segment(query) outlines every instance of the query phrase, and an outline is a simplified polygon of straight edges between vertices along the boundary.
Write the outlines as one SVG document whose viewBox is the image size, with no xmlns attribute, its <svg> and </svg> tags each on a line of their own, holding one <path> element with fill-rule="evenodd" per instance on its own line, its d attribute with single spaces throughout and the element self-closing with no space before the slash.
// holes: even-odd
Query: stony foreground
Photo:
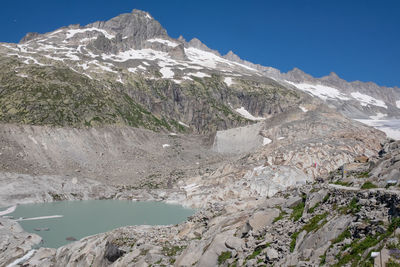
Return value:
<svg viewBox="0 0 400 267">
<path fill-rule="evenodd" d="M 373 266 L 372 252 L 381 252 L 383 262 L 397 262 L 397 250 L 400 246 L 400 233 L 397 229 L 400 225 L 400 191 L 393 181 L 387 181 L 385 174 L 390 173 L 394 176 L 399 173 L 400 142 L 385 143 L 378 157 L 357 157 L 355 162 L 347 165 L 346 176 L 341 169 L 334 171 L 315 182 L 306 184 L 307 178 L 303 181 L 304 185 L 290 186 L 271 197 L 265 195 L 237 197 L 220 202 L 216 201 L 204 207 L 186 222 L 173 226 L 158 227 L 140 226 L 124 227 L 107 233 L 91 236 L 57 249 L 39 248 L 23 266 L 218 266 L 316 266 L 320 265 L 335 266 Z M 1 219 L 2 229 L 12 229 L 2 243 L 1 250 L 8 249 L 7 257 L 2 256 L 0 264 L 5 265 L 26 254 L 30 249 L 27 241 L 38 242 L 38 238 L 34 235 L 21 234 L 18 227 L 13 227 L 8 219 Z M 134 192 L 128 191 L 119 193 L 130 195 Z"/>
</svg>

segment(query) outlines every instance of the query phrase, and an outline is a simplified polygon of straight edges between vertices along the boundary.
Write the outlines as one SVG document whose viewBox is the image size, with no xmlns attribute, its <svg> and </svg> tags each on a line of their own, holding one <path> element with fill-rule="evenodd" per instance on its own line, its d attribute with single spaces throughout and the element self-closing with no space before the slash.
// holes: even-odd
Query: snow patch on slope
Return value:
<svg viewBox="0 0 400 267">
<path fill-rule="evenodd" d="M 115 37 L 114 35 L 110 34 L 106 31 L 102 29 L 97 29 L 99 28 L 91 27 L 93 28 L 75 29 L 71 29 L 66 32 L 66 39 L 72 38 L 73 37 L 77 34 L 79 33 L 83 33 L 89 31 L 95 31 L 103 33 L 106 38 L 111 39 Z"/>
<path fill-rule="evenodd" d="M 235 109 L 241 116 L 250 120 L 256 121 L 260 120 L 264 120 L 266 118 L 260 117 L 256 117 L 251 114 L 243 107 L 237 109 Z"/>
<path fill-rule="evenodd" d="M 146 41 L 153 43 L 154 42 L 155 42 L 163 44 L 171 47 L 175 47 L 179 45 L 179 44 L 176 43 L 165 39 L 157 38 L 153 38 L 155 39 L 150 39 Z"/>
<path fill-rule="evenodd" d="M 189 128 L 190 128 L 190 126 L 180 121 L 178 123 L 183 126 Z"/>
<path fill-rule="evenodd" d="M 263 140 L 263 144 L 262 145 L 264 146 L 271 143 L 273 141 L 271 139 L 264 137 Z"/>
<path fill-rule="evenodd" d="M 300 90 L 304 91 L 310 94 L 318 97 L 324 100 L 325 101 L 329 99 L 330 99 L 350 100 L 349 99 L 345 94 L 341 93 L 338 89 L 320 84 L 314 85 L 306 83 L 296 83 L 288 81 L 285 81 L 288 83 L 294 86 Z"/>
<path fill-rule="evenodd" d="M 229 86 L 230 86 L 235 83 L 233 81 L 232 78 L 232 77 L 225 77 L 224 82 Z"/>
<path fill-rule="evenodd" d="M 303 106 L 299 106 L 300 109 L 304 112 L 308 112 L 307 108 L 306 108 Z"/>
<path fill-rule="evenodd" d="M 189 73 L 189 75 L 201 78 L 207 77 L 211 77 L 211 76 L 205 73 L 201 72 L 197 72 L 195 73 Z"/>
<path fill-rule="evenodd" d="M 174 72 L 170 69 L 172 68 L 166 67 L 164 67 L 160 69 L 160 72 L 163 76 L 163 78 L 173 78 L 174 76 Z"/>
<path fill-rule="evenodd" d="M 368 95 L 360 93 L 361 92 L 354 92 L 350 94 L 352 97 L 359 101 L 362 106 L 372 105 L 382 107 L 387 109 L 387 106 L 384 101 L 376 99 Z"/>
</svg>

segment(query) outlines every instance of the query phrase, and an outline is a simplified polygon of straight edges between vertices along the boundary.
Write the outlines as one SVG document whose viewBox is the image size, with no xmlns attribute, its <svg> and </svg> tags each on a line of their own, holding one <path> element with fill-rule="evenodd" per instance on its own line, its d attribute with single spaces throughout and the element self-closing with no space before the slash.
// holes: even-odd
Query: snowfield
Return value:
<svg viewBox="0 0 400 267">
<path fill-rule="evenodd" d="M 382 107 L 387 109 L 387 106 L 384 101 L 376 99 L 368 95 L 363 94 L 359 92 L 355 92 L 351 93 L 351 96 L 360 102 L 362 106 L 372 105 Z"/>
<path fill-rule="evenodd" d="M 72 29 L 67 31 L 66 34 L 66 39 L 72 38 L 73 37 L 77 34 L 82 33 L 89 31 L 94 31 L 98 32 L 103 33 L 105 37 L 109 39 L 113 39 L 115 36 L 111 34 L 110 34 L 106 31 L 105 30 L 92 27 L 93 28 L 76 29 Z M 51 34 L 55 34 L 55 31 L 54 33 Z"/>
<path fill-rule="evenodd" d="M 349 99 L 345 94 L 341 93 L 338 89 L 331 87 L 323 85 L 314 85 L 306 83 L 296 83 L 288 81 L 285 81 L 288 83 L 303 91 L 320 98 L 325 101 L 329 99 L 349 100 Z"/>
<path fill-rule="evenodd" d="M 356 121 L 358 121 L 365 124 L 375 128 L 384 132 L 387 136 L 396 140 L 400 140 L 400 120 L 372 120 L 360 119 Z"/>
<path fill-rule="evenodd" d="M 149 42 L 153 43 L 154 42 L 163 44 L 171 47 L 175 47 L 179 45 L 179 44 L 176 43 L 165 39 L 157 38 L 153 38 L 155 39 L 150 39 L 146 41 Z"/>
<path fill-rule="evenodd" d="M 250 120 L 256 121 L 260 120 L 264 120 L 266 118 L 260 117 L 256 117 L 251 114 L 243 107 L 236 109 L 236 113 L 237 112 L 243 117 Z"/>
<path fill-rule="evenodd" d="M 174 76 L 174 72 L 170 69 L 172 68 L 167 67 L 163 67 L 160 71 L 160 72 L 163 76 L 163 78 L 170 79 L 168 78 L 173 78 Z"/>
</svg>

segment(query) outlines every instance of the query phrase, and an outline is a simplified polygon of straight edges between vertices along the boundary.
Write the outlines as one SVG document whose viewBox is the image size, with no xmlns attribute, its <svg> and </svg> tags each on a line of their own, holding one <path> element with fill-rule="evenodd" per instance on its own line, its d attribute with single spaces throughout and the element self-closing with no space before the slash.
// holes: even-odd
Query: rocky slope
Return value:
<svg viewBox="0 0 400 267">
<path fill-rule="evenodd" d="M 1 122 L 75 127 L 118 124 L 157 130 L 191 131 L 202 133 L 248 124 L 252 121 L 238 113 L 236 109 L 243 107 L 253 114 L 264 117 L 281 112 L 310 98 L 301 92 L 287 88 L 273 80 L 263 76 L 257 71 L 246 66 L 220 57 L 196 40 L 188 43 L 170 38 L 158 22 L 145 12 L 135 10 L 129 14 L 123 14 L 105 22 L 97 22 L 83 27 L 73 25 L 45 34 L 30 34 L 18 44 L 0 44 L 0 64 L 3 70 L 0 76 L 0 99 L 1 103 L 0 118 Z"/>
<path fill-rule="evenodd" d="M 166 30 L 147 12 L 133 9 L 132 13 L 120 15 L 107 21 L 100 21 L 84 26 L 72 25 L 44 34 L 29 34 L 18 44 L 0 43 L 0 64 L 2 68 L 0 97 L 1 103 L 0 120 L 4 122 L 40 125 L 74 126 L 114 124 L 120 124 L 151 129 L 166 129 L 185 130 L 184 124 L 190 126 L 192 130 L 199 133 L 225 129 L 248 124 L 250 119 L 237 110 L 243 108 L 256 117 L 267 117 L 314 98 L 335 106 L 342 113 L 353 118 L 362 119 L 373 117 L 398 117 L 400 113 L 400 92 L 398 88 L 380 87 L 372 83 L 346 82 L 334 74 L 318 79 L 312 77 L 297 69 L 285 74 L 272 68 L 259 66 L 242 60 L 231 52 L 224 56 L 206 46 L 198 38 L 188 42 L 182 38 L 174 39 L 168 36 Z"/>
<path fill-rule="evenodd" d="M 235 197 L 212 203 L 194 215 L 186 222 L 176 226 L 154 227 L 139 226 L 135 227 L 124 227 L 110 232 L 89 237 L 58 249 L 40 248 L 25 262 L 26 266 L 165 266 L 298 266 L 383 266 L 380 262 L 394 264 L 398 261 L 396 251 L 400 244 L 398 227 L 400 226 L 398 205 L 400 196 L 396 181 L 388 186 L 373 188 L 339 184 L 335 180 L 340 170 L 321 177 L 318 183 L 290 187 L 277 193 L 272 197 L 266 198 L 259 194 L 257 198 Z M 357 166 L 357 171 L 348 172 L 347 179 L 368 181 L 379 177 L 378 173 L 383 173 L 398 168 L 397 159 L 400 149 L 400 142 L 386 143 L 379 156 L 367 158 L 359 158 L 350 165 Z M 380 252 L 381 256 L 373 258 L 373 252 Z M 365 176 L 365 171 L 371 174 Z"/>
</svg>

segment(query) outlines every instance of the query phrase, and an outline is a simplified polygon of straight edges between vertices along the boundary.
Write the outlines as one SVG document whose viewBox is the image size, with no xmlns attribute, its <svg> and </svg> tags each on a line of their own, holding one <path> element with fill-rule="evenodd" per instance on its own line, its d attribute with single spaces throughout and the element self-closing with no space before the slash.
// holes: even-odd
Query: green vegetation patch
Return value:
<svg viewBox="0 0 400 267">
<path fill-rule="evenodd" d="M 276 207 L 280 210 L 280 213 L 278 217 L 274 218 L 273 223 L 274 223 L 284 218 L 284 216 L 288 215 L 287 214 L 284 210 L 283 212 L 280 206 Z"/>
<path fill-rule="evenodd" d="M 377 188 L 377 186 L 371 182 L 368 181 L 364 183 L 361 187 L 361 189 L 370 189 Z"/>
<path fill-rule="evenodd" d="M 224 263 L 226 263 L 224 262 L 232 257 L 232 255 L 231 251 L 225 251 L 227 252 L 222 252 L 218 257 L 218 265 L 222 265 Z"/>
<path fill-rule="evenodd" d="M 186 246 L 164 246 L 162 249 L 163 254 L 170 257 L 176 256 L 178 252 L 179 252 L 186 248 Z"/>
<path fill-rule="evenodd" d="M 344 186 L 349 186 L 352 184 L 348 182 L 338 181 L 337 181 L 332 184 L 334 184 Z"/>
<path fill-rule="evenodd" d="M 327 222 L 326 218 L 328 214 L 326 211 L 325 213 L 316 215 L 312 218 L 310 220 L 307 224 L 303 226 L 302 230 L 304 230 L 308 233 L 312 231 L 318 230 L 321 227 Z M 322 223 L 321 222 L 320 224 L 321 220 L 325 220 Z"/>
<path fill-rule="evenodd" d="M 290 251 L 291 252 L 293 252 L 296 246 L 296 244 L 297 238 L 300 233 L 301 232 L 296 232 L 291 235 Z"/>
<path fill-rule="evenodd" d="M 356 174 L 355 176 L 358 178 L 368 178 L 370 177 L 370 173 L 367 171 L 365 172 L 361 172 Z"/>
<path fill-rule="evenodd" d="M 319 201 L 318 203 L 317 203 L 312 207 L 308 209 L 308 213 L 312 213 L 316 210 L 315 209 L 319 207 L 320 203 Z"/>
<path fill-rule="evenodd" d="M 291 215 L 291 217 L 294 221 L 298 221 L 302 216 L 304 211 L 305 204 L 306 203 L 302 202 L 300 203 L 294 207 L 293 206 L 293 211 Z"/>
<path fill-rule="evenodd" d="M 347 229 L 341 233 L 338 237 L 333 240 L 332 241 L 332 245 L 344 241 L 344 239 L 349 238 L 351 238 L 351 234 L 349 230 L 350 229 Z"/>
<path fill-rule="evenodd" d="M 322 203 L 326 203 L 329 199 L 331 195 L 330 193 L 326 193 L 328 194 L 323 198 Z"/>
<path fill-rule="evenodd" d="M 362 256 L 367 249 L 373 247 L 377 245 L 384 239 L 389 237 L 400 225 L 400 217 L 393 219 L 387 229 L 385 233 L 378 233 L 373 236 L 366 236 L 363 240 L 356 239 L 350 244 L 343 247 L 342 250 L 343 251 L 349 248 L 349 250 L 343 253 L 339 253 L 336 257 L 339 261 L 333 266 L 343 266 L 349 263 L 353 266 L 361 266 L 360 262 L 363 260 Z M 368 262 L 364 261 L 363 264 Z"/>
<path fill-rule="evenodd" d="M 358 204 L 358 199 L 355 197 L 354 196 L 347 206 L 342 207 L 338 210 L 340 210 L 342 214 L 346 214 L 348 213 L 355 214 L 359 212 L 361 208 L 361 205 Z"/>
</svg>

